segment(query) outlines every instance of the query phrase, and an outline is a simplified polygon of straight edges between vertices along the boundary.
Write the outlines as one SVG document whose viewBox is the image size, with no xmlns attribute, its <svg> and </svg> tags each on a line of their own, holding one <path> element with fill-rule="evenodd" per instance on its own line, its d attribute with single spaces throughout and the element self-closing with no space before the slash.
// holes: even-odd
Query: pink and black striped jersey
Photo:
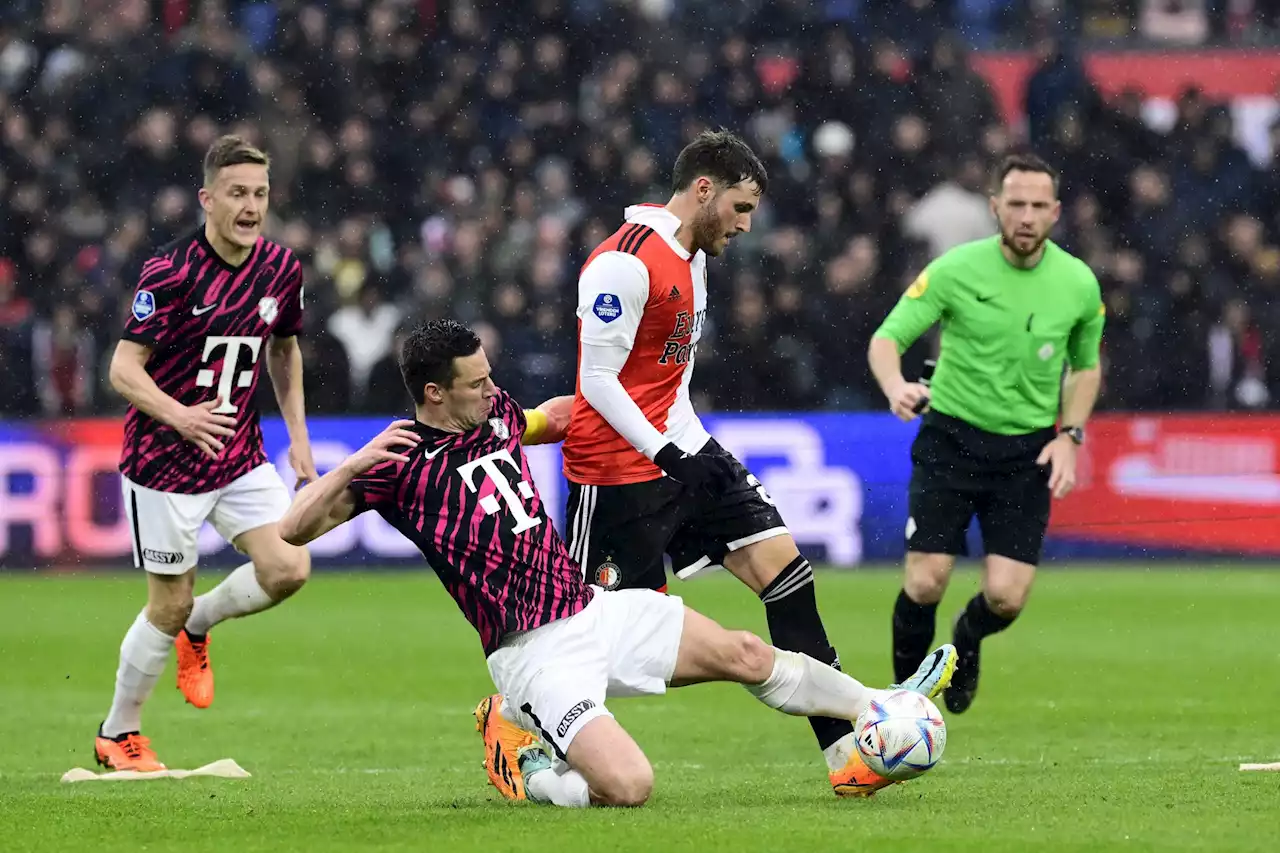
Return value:
<svg viewBox="0 0 1280 853">
<path fill-rule="evenodd" d="M 268 337 L 291 337 L 301 333 L 303 287 L 301 263 L 288 248 L 261 237 L 247 260 L 238 267 L 229 265 L 211 247 L 202 228 L 162 248 L 144 264 L 122 338 L 153 348 L 146 369 L 161 390 L 186 407 L 218 398 L 223 402 L 213 411 L 236 418 L 236 432 L 217 459 L 210 459 L 175 431 L 130 405 L 127 411 L 120 471 L 138 485 L 166 492 L 194 494 L 220 489 L 266 461 L 255 397 Z"/>
<path fill-rule="evenodd" d="M 414 428 L 423 439 L 408 455 L 409 463 L 385 462 L 353 481 L 350 488 L 356 497 L 355 514 L 373 509 L 417 546 L 479 635 L 486 656 L 496 650 L 507 633 L 529 630 L 578 613 L 591 601 L 593 593 L 549 518 L 535 486 L 521 441 L 527 423 L 523 411 L 508 394 L 499 390 L 487 421 L 465 433 L 446 433 L 418 422 Z"/>
</svg>

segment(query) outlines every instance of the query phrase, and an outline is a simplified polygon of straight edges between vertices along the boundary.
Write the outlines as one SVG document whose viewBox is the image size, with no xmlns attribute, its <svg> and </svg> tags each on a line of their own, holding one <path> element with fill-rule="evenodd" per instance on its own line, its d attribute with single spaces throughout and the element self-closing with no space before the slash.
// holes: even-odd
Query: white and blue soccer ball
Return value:
<svg viewBox="0 0 1280 853">
<path fill-rule="evenodd" d="M 941 759 L 946 743 L 946 724 L 934 703 L 921 694 L 903 689 L 895 689 L 882 694 L 871 702 L 855 723 L 856 744 L 861 756 L 869 768 L 884 777 L 897 781 L 915 778 L 930 769 Z"/>
</svg>

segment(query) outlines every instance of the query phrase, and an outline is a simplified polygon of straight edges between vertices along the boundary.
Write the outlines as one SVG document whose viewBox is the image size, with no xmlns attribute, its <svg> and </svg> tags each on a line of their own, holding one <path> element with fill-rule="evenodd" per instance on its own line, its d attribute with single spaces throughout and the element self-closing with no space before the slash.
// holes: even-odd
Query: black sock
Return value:
<svg viewBox="0 0 1280 853">
<path fill-rule="evenodd" d="M 937 603 L 921 604 L 910 598 L 904 589 L 900 591 L 895 603 L 892 621 L 893 663 L 896 683 L 902 683 L 913 674 L 929 651 L 934 638 Z"/>
<path fill-rule="evenodd" d="M 765 606 L 772 644 L 783 650 L 802 653 L 840 670 L 838 655 L 829 642 L 816 604 L 812 568 L 804 556 L 798 556 L 761 592 L 760 597 Z M 809 720 L 821 749 L 825 749 L 853 731 L 852 721 L 812 716 Z"/>
<path fill-rule="evenodd" d="M 1016 617 L 1005 617 L 993 611 L 981 592 L 969 601 L 955 627 L 955 636 L 958 641 L 968 644 L 978 644 L 983 638 L 1002 631 L 1012 624 Z"/>
</svg>

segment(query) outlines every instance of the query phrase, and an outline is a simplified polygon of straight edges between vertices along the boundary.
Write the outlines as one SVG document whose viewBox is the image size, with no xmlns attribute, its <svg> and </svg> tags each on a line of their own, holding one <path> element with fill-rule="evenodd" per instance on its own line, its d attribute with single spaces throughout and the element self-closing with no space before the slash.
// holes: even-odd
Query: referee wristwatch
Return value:
<svg viewBox="0 0 1280 853">
<path fill-rule="evenodd" d="M 1083 444 L 1085 440 L 1085 433 L 1083 428 L 1078 426 L 1063 426 L 1058 429 L 1059 436 L 1064 434 L 1070 437 L 1074 444 L 1078 446 Z"/>
</svg>

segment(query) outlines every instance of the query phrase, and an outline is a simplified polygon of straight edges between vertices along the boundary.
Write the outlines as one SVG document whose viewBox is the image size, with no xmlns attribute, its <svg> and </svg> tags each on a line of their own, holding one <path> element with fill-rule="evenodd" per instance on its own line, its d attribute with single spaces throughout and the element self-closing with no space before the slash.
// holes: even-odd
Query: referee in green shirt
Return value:
<svg viewBox="0 0 1280 853">
<path fill-rule="evenodd" d="M 1001 234 L 956 247 L 934 260 L 917 278 L 873 336 L 868 362 L 895 415 L 907 422 L 926 409 L 913 447 L 904 587 L 896 600 L 892 624 L 895 674 L 899 683 L 911 674 L 929 651 L 935 631 L 936 608 L 944 593 L 957 555 L 965 554 L 966 529 L 976 514 L 987 554 L 981 592 L 968 602 L 953 624 L 960 665 L 943 698 L 951 713 L 967 711 L 977 691 L 981 639 L 1006 629 L 1025 606 L 1041 554 L 1053 496 L 1062 497 L 1074 486 L 1077 452 L 1100 386 L 1099 347 L 1105 318 L 1098 282 L 1087 265 L 1047 239 L 1060 214 L 1057 172 L 1040 158 L 1027 155 L 1006 158 L 997 172 L 998 187 L 990 202 Z M 940 352 L 930 386 L 909 382 L 902 376 L 900 355 L 936 322 L 941 322 Z"/>
</svg>

